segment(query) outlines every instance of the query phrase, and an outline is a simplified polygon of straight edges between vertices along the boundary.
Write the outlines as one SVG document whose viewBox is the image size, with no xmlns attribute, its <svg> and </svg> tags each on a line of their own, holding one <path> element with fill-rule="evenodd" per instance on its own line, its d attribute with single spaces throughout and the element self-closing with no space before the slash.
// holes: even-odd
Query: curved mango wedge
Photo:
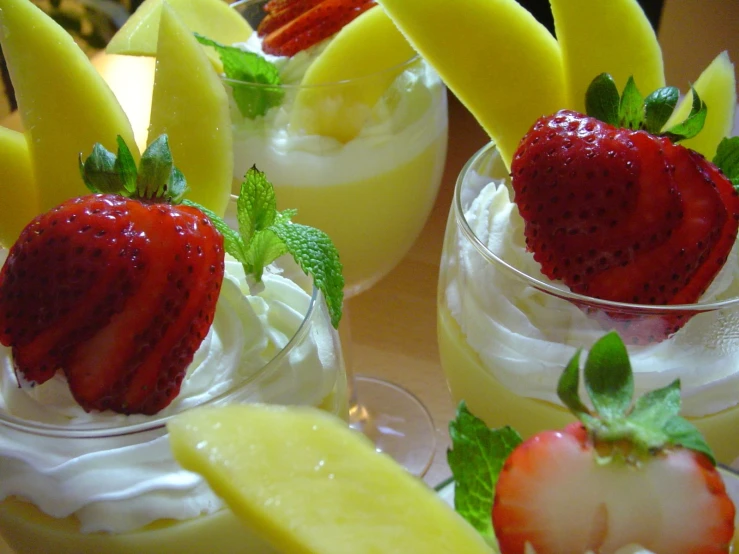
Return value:
<svg viewBox="0 0 739 554">
<path fill-rule="evenodd" d="M 0 126 L 0 245 L 9 248 L 17 239 L 21 231 L 40 211 L 38 207 L 38 196 L 33 176 L 30 156 L 24 134 Z"/>
</svg>

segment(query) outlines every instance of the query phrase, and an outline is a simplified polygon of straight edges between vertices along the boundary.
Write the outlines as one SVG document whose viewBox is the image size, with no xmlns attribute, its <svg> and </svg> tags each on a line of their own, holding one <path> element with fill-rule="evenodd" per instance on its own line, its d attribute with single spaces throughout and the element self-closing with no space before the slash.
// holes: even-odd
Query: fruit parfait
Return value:
<svg viewBox="0 0 739 554">
<path fill-rule="evenodd" d="M 611 332 L 597 340 L 580 370 L 581 351 L 559 372 L 558 393 L 577 420 L 560 430 L 543 430 L 525 441 L 511 426 L 491 430 L 462 403 L 450 427 L 452 446 L 447 455 L 453 478 L 455 514 L 443 501 L 364 439 L 317 410 L 247 405 L 193 411 L 174 418 L 169 424 L 174 455 L 184 466 L 202 474 L 239 516 L 283 552 L 327 554 L 390 552 L 540 554 L 677 554 L 730 552 L 736 524 L 737 474 L 716 466 L 713 453 L 697 429 L 680 415 L 680 380 L 634 399 L 634 381 L 627 351 L 618 334 Z M 582 380 L 592 408 L 586 406 L 579 389 Z M 285 440 L 299 435 L 300 441 Z"/>
<path fill-rule="evenodd" d="M 0 0 L 2 40 L 26 133 L 0 132 L 3 194 L 15 196 L 17 203 L 0 202 L 0 534 L 16 553 L 186 552 L 272 552 L 236 519 L 201 478 L 183 469 L 171 456 L 165 421 L 196 406 L 259 402 L 310 405 L 346 418 L 346 387 L 342 357 L 336 330 L 341 313 L 343 281 L 336 251 L 324 232 L 291 222 L 295 210 L 277 211 L 274 189 L 265 175 L 253 167 L 245 176 L 235 208 L 235 228 L 229 227 L 215 212 L 224 211 L 231 187 L 231 148 L 224 154 L 207 146 L 198 152 L 212 175 L 189 181 L 173 162 L 173 151 L 194 150 L 206 130 L 212 142 L 231 139 L 230 128 L 217 119 L 193 120 L 187 131 L 167 109 L 187 104 L 188 97 L 160 101 L 179 77 L 167 55 L 160 57 L 155 84 L 155 126 L 172 119 L 172 136 L 160 135 L 141 154 L 133 143 L 131 129 L 113 95 L 69 36 L 28 0 Z M 219 80 L 195 39 L 170 10 L 162 14 L 161 48 L 203 54 L 188 67 L 222 92 Z M 63 66 L 82 101 L 65 88 L 72 116 L 62 111 L 49 93 L 46 72 Z M 118 146 L 112 151 L 102 144 L 81 145 L 96 131 Z M 49 192 L 69 197 L 47 210 Z M 16 231 L 23 210 L 33 217 Z M 79 148 L 67 164 L 65 149 Z M 209 111 L 207 89 L 199 99 Z"/>
<path fill-rule="evenodd" d="M 300 209 L 296 220 L 325 230 L 335 242 L 343 260 L 348 294 L 365 290 L 394 267 L 411 247 L 430 213 L 442 177 L 447 141 L 446 89 L 435 72 L 418 57 L 376 2 L 361 0 L 247 0 L 233 5 L 255 31 L 233 47 L 226 41 L 234 37 L 199 30 L 201 43 L 219 57 L 232 116 L 235 188 L 252 163 L 267 173 L 274 182 L 280 203 Z M 145 10 L 123 27 L 107 49 L 115 53 L 142 53 L 142 20 L 162 2 L 149 0 L 140 9 Z M 176 2 L 172 6 L 183 11 L 194 9 Z"/>
<path fill-rule="evenodd" d="M 735 430 L 739 422 L 739 359 L 736 354 L 739 307 L 736 240 L 739 215 L 736 155 L 739 139 L 724 139 L 731 129 L 736 101 L 734 70 L 725 53 L 718 56 L 694 84 L 680 105 L 678 89 L 664 86 L 661 54 L 651 27 L 636 1 L 617 0 L 606 9 L 576 0 L 552 0 L 557 40 L 516 3 L 473 2 L 469 12 L 459 13 L 442 3 L 382 1 L 387 11 L 495 139 L 466 165 L 458 180 L 445 238 L 438 297 L 438 329 L 441 358 L 452 394 L 493 427 L 511 423 L 526 436 L 571 418 L 556 395 L 557 371 L 580 345 L 591 345 L 604 330 L 617 330 L 628 344 L 638 390 L 645 391 L 681 378 L 684 414 L 698 425 L 721 461 L 731 463 L 739 454 Z M 459 64 L 433 41 L 442 19 L 448 28 L 468 29 L 474 55 L 503 47 L 507 53 L 494 59 L 508 90 L 497 89 L 486 102 L 487 87 L 470 79 Z M 504 44 L 488 29 L 511 28 Z M 524 76 L 515 68 L 530 67 Z"/>
</svg>

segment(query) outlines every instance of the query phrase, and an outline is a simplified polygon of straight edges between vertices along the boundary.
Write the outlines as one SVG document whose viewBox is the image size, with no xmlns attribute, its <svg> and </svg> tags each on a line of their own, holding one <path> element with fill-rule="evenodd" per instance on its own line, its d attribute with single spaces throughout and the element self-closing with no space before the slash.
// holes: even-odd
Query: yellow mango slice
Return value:
<svg viewBox="0 0 739 554">
<path fill-rule="evenodd" d="M 646 16 L 636 0 L 610 0 L 604 1 L 582 0 L 550 0 L 557 38 L 562 52 L 566 85 L 567 107 L 585 113 L 585 93 L 592 80 L 599 74 L 607 72 L 613 77 L 619 90 L 623 90 L 629 76 L 633 76 L 640 91 L 644 96 L 665 85 L 664 70 L 661 50 L 654 32 Z"/>
<path fill-rule="evenodd" d="M 729 136 L 733 128 L 737 98 L 734 66 L 730 60 L 727 52 L 722 52 L 705 69 L 693 85 L 699 96 L 706 103 L 707 109 L 706 121 L 703 128 L 697 136 L 680 142 L 680 144 L 697 151 L 711 160 L 715 154 L 718 145 L 723 138 Z M 682 100 L 664 127 L 666 129 L 685 120 L 691 111 L 693 92 L 689 92 Z"/>
<path fill-rule="evenodd" d="M 504 161 L 508 166 L 521 139 L 539 117 L 553 113 L 565 106 L 564 75 L 559 47 L 553 36 L 526 10 L 514 0 L 465 0 L 463 10 L 458 2 L 447 0 L 378 0 L 412 45 L 439 73 L 447 85 L 468 109 L 496 143 Z"/>
<path fill-rule="evenodd" d="M 334 137 L 342 142 L 349 142 L 359 133 L 373 107 L 395 79 L 403 70 L 402 64 L 414 57 L 415 51 L 380 7 L 370 9 L 352 21 L 339 31 L 323 52 L 312 62 L 305 74 L 301 84 L 307 87 L 361 78 L 361 81 L 339 87 L 300 88 L 291 115 L 291 126 L 306 133 Z"/>
<path fill-rule="evenodd" d="M 0 246 L 9 247 L 15 242 L 23 228 L 39 213 L 37 192 L 33 176 L 30 156 L 25 138 L 22 133 L 5 128 L 0 126 Z"/>
<path fill-rule="evenodd" d="M 80 153 L 88 155 L 97 141 L 110 150 L 116 151 L 116 136 L 120 134 L 138 158 L 133 132 L 124 112 L 110 89 L 68 33 L 29 0 L 0 0 L 0 39 L 16 94 L 22 121 L 25 130 L 39 197 L 39 209 L 45 211 L 72 197 L 89 193 L 79 174 L 78 159 Z"/>
<path fill-rule="evenodd" d="M 222 0 L 166 0 L 182 19 L 186 27 L 193 31 L 224 44 L 229 45 L 247 40 L 253 31 L 244 18 L 235 10 Z M 157 44 L 162 6 L 164 0 L 145 0 L 113 37 L 106 48 L 107 53 L 132 55 L 153 56 L 157 53 Z"/>
<path fill-rule="evenodd" d="M 230 195 L 233 170 L 232 135 L 228 99 L 223 84 L 211 65 L 207 56 L 188 28 L 171 7 L 164 3 L 161 16 L 148 143 L 162 134 L 167 134 L 175 165 L 183 172 L 189 187 L 188 198 L 223 216 Z"/>
<path fill-rule="evenodd" d="M 243 405 L 195 410 L 178 415 L 168 423 L 171 445 L 176 459 L 184 468 L 202 474 L 214 491 L 224 499 L 234 513 L 280 551 L 293 554 L 362 554 L 396 552 L 435 554 L 490 554 L 490 549 L 478 533 L 431 490 L 387 456 L 376 452 L 373 444 L 336 417 L 315 408 Z"/>
</svg>

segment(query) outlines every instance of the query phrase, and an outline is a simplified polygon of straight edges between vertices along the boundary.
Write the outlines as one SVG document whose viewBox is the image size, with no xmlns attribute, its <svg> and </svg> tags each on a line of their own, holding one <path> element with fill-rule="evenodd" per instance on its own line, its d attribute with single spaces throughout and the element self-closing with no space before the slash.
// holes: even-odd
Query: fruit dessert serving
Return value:
<svg viewBox="0 0 739 554">
<path fill-rule="evenodd" d="M 152 129 L 165 128 L 173 134 L 160 136 L 140 155 L 120 106 L 71 38 L 28 0 L 0 0 L 1 39 L 16 90 L 26 133 L 0 132 L 4 202 L 0 202 L 0 511 L 0 533 L 16 553 L 171 552 L 235 552 L 250 544 L 256 552 L 269 550 L 234 518 L 200 477 L 182 469 L 170 456 L 165 423 L 170 416 L 204 404 L 273 402 L 314 405 L 346 417 L 346 386 L 336 330 L 341 312 L 343 281 L 335 248 L 323 232 L 291 222 L 296 210 L 277 211 L 273 186 L 256 167 L 248 171 L 234 205 L 236 216 L 233 229 L 220 220 L 231 185 L 230 144 L 225 156 L 216 147 L 231 138 L 227 112 L 210 111 L 209 102 L 223 89 L 200 45 L 171 10 L 162 13 Z M 82 98 L 69 105 L 73 121 L 47 93 L 48 83 L 38 77 L 46 62 L 74 76 L 68 83 Z M 177 110 L 193 107 L 175 91 L 181 84 L 197 89 L 205 119 L 192 118 L 187 129 L 178 121 Z M 199 157 L 181 164 L 204 163 L 211 175 L 196 171 L 192 182 L 173 164 L 173 151 L 183 154 L 196 150 Z M 116 154 L 102 144 L 83 144 L 95 132 L 107 137 L 115 133 Z M 174 70 L 179 55 L 188 50 L 193 56 L 186 75 Z M 79 147 L 68 164 L 65 150 Z M 50 207 L 52 194 L 66 199 Z M 199 149 L 202 134 L 209 136 L 209 144 Z M 193 71 L 202 77 L 196 82 L 187 81 Z M 17 211 L 31 216 L 23 224 Z"/>
<path fill-rule="evenodd" d="M 511 423 L 527 436 L 556 422 L 563 426 L 570 418 L 556 394 L 557 371 L 580 345 L 592 344 L 603 330 L 618 329 L 629 348 L 639 392 L 656 388 L 680 376 L 683 387 L 683 415 L 695 420 L 722 462 L 730 463 L 739 453 L 734 431 L 739 420 L 739 366 L 736 354 L 736 316 L 739 310 L 736 239 L 739 214 L 737 153 L 739 138 L 728 139 L 736 102 L 734 69 L 725 52 L 713 61 L 679 103 L 678 89 L 664 86 L 661 52 L 651 27 L 636 1 L 618 0 L 602 10 L 580 0 L 552 0 L 557 40 L 515 2 L 473 1 L 462 14 L 442 3 L 382 1 L 384 8 L 488 131 L 495 143 L 474 156 L 460 176 L 447 230 L 439 288 L 439 337 L 442 360 L 454 399 L 463 400 L 492 427 Z M 499 78 L 511 86 L 488 95 L 488 81 L 473 82 L 462 65 L 433 41 L 442 19 L 445 26 L 466 29 L 475 56 L 496 49 L 508 53 L 495 58 Z M 504 40 L 488 29 L 509 28 Z M 532 69 L 522 76 L 521 65 Z"/>
<path fill-rule="evenodd" d="M 222 71 L 232 117 L 235 187 L 248 167 L 256 163 L 274 182 L 281 204 L 299 208 L 298 221 L 321 228 L 333 238 L 341 254 L 349 290 L 365 288 L 389 271 L 407 252 L 427 219 L 439 186 L 446 153 L 447 125 L 446 91 L 437 74 L 417 56 L 380 7 L 373 2 L 350 0 L 299 0 L 277 1 L 252 0 L 234 4 L 234 15 L 242 14 L 255 31 L 239 38 L 191 25 Z M 112 40 L 106 51 L 121 54 L 155 54 L 156 40 L 146 36 L 156 27 L 145 23 L 161 10 L 161 0 L 148 0 Z M 171 5 L 183 14 L 201 5 L 212 18 L 222 2 L 201 0 L 190 6 L 178 1 Z"/>
<path fill-rule="evenodd" d="M 524 441 L 512 427 L 490 429 L 462 404 L 450 426 L 452 445 L 447 457 L 453 473 L 455 514 L 440 498 L 366 441 L 329 416 L 315 410 L 248 405 L 196 410 L 169 421 L 174 456 L 185 466 L 202 474 L 235 512 L 281 552 L 309 552 L 314 554 L 427 552 L 443 554 L 498 552 L 505 554 L 634 554 L 729 553 L 736 524 L 737 475 L 716 467 L 712 451 L 695 427 L 680 416 L 680 381 L 649 392 L 633 401 L 634 385 L 627 349 L 614 331 L 596 341 L 583 365 L 579 350 L 560 375 L 557 391 L 578 420 L 559 431 L 545 430 Z M 581 374 L 592 408 L 586 407 L 579 393 Z M 285 441 L 285 437 L 301 437 L 300 442 Z"/>
</svg>

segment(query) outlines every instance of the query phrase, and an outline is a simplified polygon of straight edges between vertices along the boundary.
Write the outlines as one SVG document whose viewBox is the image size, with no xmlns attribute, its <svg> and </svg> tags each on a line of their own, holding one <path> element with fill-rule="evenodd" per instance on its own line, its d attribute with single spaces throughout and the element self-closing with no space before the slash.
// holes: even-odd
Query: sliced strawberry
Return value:
<svg viewBox="0 0 739 554">
<path fill-rule="evenodd" d="M 377 5 L 373 0 L 324 0 L 324 1 L 304 12 L 295 19 L 268 34 L 263 41 L 263 50 L 269 54 L 281 56 L 291 56 L 329 37 L 334 34 L 366 10 Z"/>
<path fill-rule="evenodd" d="M 259 36 L 264 36 L 280 28 L 319 4 L 325 0 L 294 0 L 280 9 L 275 9 L 269 10 L 269 12 L 260 23 L 257 28 L 257 32 Z M 267 4 L 264 9 L 267 10 Z"/>
</svg>

